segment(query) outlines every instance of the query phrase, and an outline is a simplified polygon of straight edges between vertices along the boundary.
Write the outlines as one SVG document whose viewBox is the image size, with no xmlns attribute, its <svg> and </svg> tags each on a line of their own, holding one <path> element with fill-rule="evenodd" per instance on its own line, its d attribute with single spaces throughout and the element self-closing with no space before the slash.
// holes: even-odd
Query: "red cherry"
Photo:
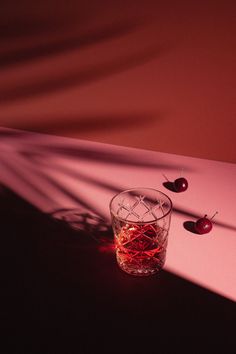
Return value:
<svg viewBox="0 0 236 354">
<path fill-rule="evenodd" d="M 188 186 L 188 182 L 185 178 L 181 177 L 182 178 L 179 178 L 174 181 L 174 185 L 176 192 L 183 192 L 183 191 L 187 190 Z"/>
<path fill-rule="evenodd" d="M 212 224 L 211 220 L 208 219 L 206 214 L 203 218 L 198 219 L 195 225 L 195 228 L 198 233 L 201 234 L 209 233 L 211 230 L 213 225 Z"/>
</svg>

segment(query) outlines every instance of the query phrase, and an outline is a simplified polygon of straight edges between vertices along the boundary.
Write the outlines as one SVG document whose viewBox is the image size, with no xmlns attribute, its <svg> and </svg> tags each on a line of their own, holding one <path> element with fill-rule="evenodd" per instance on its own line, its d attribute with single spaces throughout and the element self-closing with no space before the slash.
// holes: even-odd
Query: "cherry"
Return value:
<svg viewBox="0 0 236 354">
<path fill-rule="evenodd" d="M 209 233 L 211 230 L 213 226 L 211 221 L 218 212 L 217 212 L 210 218 L 212 219 L 208 219 L 206 214 L 203 218 L 198 219 L 195 225 L 195 230 L 198 232 L 196 233 L 202 234 Z"/>
<path fill-rule="evenodd" d="M 186 190 L 187 190 L 188 186 L 188 182 L 185 178 L 181 177 L 177 179 L 174 182 L 174 187 L 177 193 L 178 192 L 182 192 Z"/>
<path fill-rule="evenodd" d="M 164 182 L 163 185 L 168 189 L 174 192 L 184 192 L 188 187 L 188 182 L 186 178 L 180 177 L 174 180 L 176 181 L 173 182 L 169 181 L 169 179 L 163 173 L 163 175 L 167 182 Z"/>
</svg>

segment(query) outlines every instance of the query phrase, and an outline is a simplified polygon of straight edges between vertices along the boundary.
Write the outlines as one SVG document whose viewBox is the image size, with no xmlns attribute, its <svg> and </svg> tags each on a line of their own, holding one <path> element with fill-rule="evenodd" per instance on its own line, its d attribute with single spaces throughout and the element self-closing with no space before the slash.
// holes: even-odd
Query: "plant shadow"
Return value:
<svg viewBox="0 0 236 354">
<path fill-rule="evenodd" d="M 27 188 L 30 186 L 34 192 L 38 193 L 40 196 L 44 195 L 45 199 L 49 200 L 49 195 L 45 193 L 43 187 L 45 183 L 50 184 L 54 189 L 58 189 L 58 192 L 63 193 L 80 206 L 82 206 L 87 210 L 91 211 L 91 206 L 86 202 L 82 196 L 74 193 L 67 185 L 57 178 L 56 174 L 52 177 L 49 172 L 48 168 L 53 172 L 57 171 L 60 174 L 83 181 L 100 189 L 117 193 L 127 188 L 122 184 L 115 182 L 106 181 L 90 174 L 79 171 L 64 163 L 57 163 L 57 157 L 73 159 L 76 162 L 84 160 L 107 164 L 108 169 L 110 164 L 115 165 L 121 165 L 123 169 L 127 166 L 137 168 L 149 168 L 159 170 L 164 169 L 177 170 L 179 166 L 167 163 L 163 160 L 153 161 L 148 161 L 140 157 L 139 153 L 129 155 L 116 150 L 108 149 L 104 144 L 99 148 L 80 143 L 79 146 L 63 142 L 52 141 L 50 136 L 44 135 L 43 144 L 41 140 L 42 136 L 26 132 L 6 131 L 0 129 L 0 135 L 5 139 L 4 143 L 10 144 L 11 149 L 15 147 L 16 153 L 15 160 L 19 163 L 14 165 L 9 159 L 1 159 L 1 163 L 9 170 L 12 177 L 9 177 L 12 182 L 17 183 L 19 179 Z M 187 208 L 184 208 L 175 204 L 173 208 L 173 212 L 180 215 L 197 219 L 200 215 Z M 236 227 L 227 223 L 215 220 L 214 224 L 223 228 L 235 231 Z M 18 164 L 20 167 L 21 162 L 25 164 L 24 173 L 27 167 L 29 171 L 28 175 L 21 173 L 22 168 L 18 170 Z M 96 212 L 100 217 L 105 218 L 98 209 Z M 41 180 L 40 185 L 37 181 L 39 176 Z M 28 140 L 27 145 L 23 143 Z M 186 166 L 185 170 L 190 170 Z M 39 137 L 39 142 L 36 141 Z M 53 164 L 51 163 L 53 157 Z"/>
<path fill-rule="evenodd" d="M 113 130 L 118 131 L 123 130 L 127 130 L 129 128 L 151 124 L 161 119 L 160 115 L 146 112 L 142 113 L 135 113 L 115 115 L 115 114 L 91 116 L 63 116 L 49 117 L 39 121 L 37 117 L 31 117 L 31 122 L 24 121 L 23 117 L 18 118 L 21 123 L 14 124 L 14 129 L 21 129 L 29 131 L 34 131 L 39 133 L 56 134 L 70 134 L 76 132 L 80 134 L 86 132 L 92 132 L 96 131 L 109 132 Z"/>
<path fill-rule="evenodd" d="M 88 68 L 83 68 L 76 72 L 70 72 L 65 74 L 60 72 L 57 77 L 51 78 L 53 77 L 46 78 L 42 81 L 27 85 L 8 89 L 4 87 L 0 90 L 0 104 L 4 104 L 12 102 L 39 96 L 44 96 L 53 93 L 63 91 L 68 88 L 78 87 L 90 84 L 88 83 L 99 81 L 112 75 L 117 74 L 142 65 L 160 56 L 164 49 L 159 46 L 154 46 L 135 54 L 119 58 L 113 61 L 107 62 L 99 65 L 95 65 Z"/>
<path fill-rule="evenodd" d="M 0 68 L 4 68 L 4 69 L 24 63 L 25 64 L 45 57 L 49 58 L 54 55 L 63 54 L 77 49 L 81 49 L 85 47 L 98 44 L 98 43 L 118 38 L 131 32 L 141 25 L 141 21 L 138 22 L 126 22 L 109 25 L 99 28 L 95 31 L 89 31 L 86 33 L 77 34 L 78 30 L 74 29 L 65 38 L 65 34 L 59 32 L 59 33 L 54 32 L 54 38 L 47 42 L 47 36 L 45 40 L 47 28 L 41 26 L 40 31 L 44 30 L 43 36 L 44 36 L 44 41 L 40 40 L 37 41 L 38 37 L 32 37 L 31 40 L 26 48 L 12 50 L 1 55 L 0 62 Z M 51 27 L 48 25 L 48 34 L 50 33 Z M 28 33 L 25 30 L 25 35 Z"/>
<path fill-rule="evenodd" d="M 73 349 L 80 353 L 103 352 L 113 344 L 121 327 L 123 333 L 129 333 L 126 349 L 132 344 L 132 352 L 139 353 L 151 342 L 151 349 L 157 332 L 164 338 L 177 336 L 181 338 L 208 336 L 224 335 L 226 321 L 230 325 L 227 334 L 232 333 L 234 328 L 233 302 L 198 286 L 174 274 L 163 270 L 156 276 L 145 278 L 135 278 L 121 271 L 117 266 L 114 253 L 100 251 L 94 238 L 88 237 L 87 228 L 91 231 L 91 223 L 99 226 L 104 224 L 99 218 L 79 212 L 61 210 L 53 216 L 44 214 L 15 194 L 5 189 L 4 194 L 1 194 L 0 207 L 2 218 L 1 229 L 4 235 L 1 239 L 0 256 L 1 265 L 0 270 L 3 288 L 1 292 L 1 317 L 4 322 L 3 338 L 10 337 L 7 353 L 26 352 L 34 352 L 37 345 L 37 353 L 45 352 L 45 344 L 50 352 L 69 352 Z M 140 335 L 140 321 L 149 324 L 142 327 L 142 344 L 138 339 Z M 61 215 L 72 218 L 72 228 Z M 85 227 L 86 232 L 76 227 Z M 123 341 L 116 346 L 124 345 Z M 152 352 L 148 346 L 148 352 Z"/>
</svg>

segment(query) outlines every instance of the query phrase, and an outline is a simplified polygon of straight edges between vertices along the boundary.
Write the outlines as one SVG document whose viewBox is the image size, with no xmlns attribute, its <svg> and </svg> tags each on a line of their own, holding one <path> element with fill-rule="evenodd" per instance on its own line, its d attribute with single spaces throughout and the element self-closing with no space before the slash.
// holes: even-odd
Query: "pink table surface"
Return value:
<svg viewBox="0 0 236 354">
<path fill-rule="evenodd" d="M 60 210 L 76 209 L 91 210 L 109 221 L 109 201 L 117 191 L 135 187 L 149 187 L 161 190 L 172 199 L 174 207 L 169 237 L 167 258 L 165 269 L 175 274 L 232 300 L 236 300 L 236 223 L 235 219 L 236 211 L 235 207 L 236 193 L 235 185 L 236 177 L 236 165 L 232 164 L 177 155 L 116 146 L 88 141 L 53 136 L 5 128 L 0 128 L 0 183 L 12 190 L 45 213 L 54 213 Z M 215 217 L 213 230 L 209 234 L 199 235 L 187 231 L 183 226 L 184 221 L 194 221 L 205 214 L 213 215 L 215 211 L 220 213 Z M 181 168 L 184 170 L 183 175 L 189 180 L 189 189 L 183 193 L 175 193 L 168 190 L 163 186 L 164 174 L 171 180 L 179 177 Z"/>
</svg>

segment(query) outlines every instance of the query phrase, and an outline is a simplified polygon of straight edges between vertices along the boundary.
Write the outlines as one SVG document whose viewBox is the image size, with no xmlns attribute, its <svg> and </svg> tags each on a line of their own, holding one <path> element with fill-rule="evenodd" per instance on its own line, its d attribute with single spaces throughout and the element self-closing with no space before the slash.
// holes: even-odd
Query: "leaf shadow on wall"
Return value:
<svg viewBox="0 0 236 354">
<path fill-rule="evenodd" d="M 70 54 L 74 51 L 108 43 L 131 34 L 148 24 L 148 19 L 140 16 L 132 18 L 101 26 L 96 29 L 88 30 L 83 32 L 79 27 L 67 32 L 63 30 L 63 26 L 57 31 L 53 31 L 50 24 L 45 24 L 40 38 L 40 30 L 43 26 L 39 23 L 34 24 L 29 20 L 19 33 L 19 37 L 29 37 L 27 47 L 13 49 L 0 55 L 0 69 L 16 69 L 28 64 L 40 63 L 41 59 L 45 60 L 59 57 L 63 54 Z M 13 84 L 9 86 L 0 85 L 0 105 L 23 101 L 36 97 L 46 96 L 75 87 L 83 86 L 123 72 L 144 64 L 163 55 L 168 50 L 166 45 L 154 44 L 143 49 L 143 45 L 135 50 L 127 48 L 127 52 L 119 54 L 119 48 L 117 48 L 117 58 L 109 59 L 109 53 L 99 65 L 95 65 L 81 67 L 79 60 L 76 67 L 70 68 L 70 58 L 66 67 L 61 67 L 55 75 L 46 74 L 32 82 L 27 82 L 27 75 L 23 82 Z M 1 118 L 1 125 L 34 131 L 58 134 L 69 134 L 77 129 L 79 133 L 100 131 L 105 133 L 114 130 L 120 130 L 155 123 L 160 117 L 159 113 L 140 113 L 130 112 L 119 115 L 113 113 L 101 116 L 56 116 L 33 117 L 27 118 L 18 116 L 9 118 Z M 9 29 L 8 34 L 9 38 L 18 38 L 17 33 L 14 29 Z"/>
<path fill-rule="evenodd" d="M 162 118 L 159 113 L 155 114 L 146 112 L 146 113 L 139 112 L 139 113 L 116 114 L 96 115 L 97 116 L 91 115 L 87 116 L 83 115 L 72 116 L 68 114 L 66 115 L 53 117 L 51 116 L 43 116 L 41 120 L 40 117 L 32 117 L 26 121 L 24 117 L 12 118 L 15 123 L 13 125 L 15 129 L 21 129 L 29 131 L 33 131 L 43 133 L 64 135 L 75 132 L 79 134 L 97 132 L 101 131 L 105 134 L 111 131 L 126 131 L 135 127 L 140 127 L 149 125 L 161 120 Z M 10 124 L 5 124 L 9 127 L 10 127 Z M 16 123 L 18 119 L 20 123 Z"/>
<path fill-rule="evenodd" d="M 44 96 L 53 93 L 63 91 L 66 89 L 70 88 L 83 86 L 126 71 L 142 65 L 160 56 L 160 55 L 165 50 L 159 46 L 153 46 L 151 47 L 132 55 L 123 56 L 112 61 L 108 61 L 102 64 L 86 67 L 81 69 L 76 72 L 69 69 L 69 72 L 65 73 L 58 73 L 58 76 L 45 78 L 34 83 L 26 84 L 11 88 L 2 87 L 0 90 L 0 104 L 3 105 L 11 102 L 29 99 L 35 97 Z"/>
<path fill-rule="evenodd" d="M 141 25 L 141 22 L 134 22 L 130 22 L 116 23 L 98 28 L 97 31 L 93 30 L 83 33 L 77 33 L 78 29 L 74 28 L 68 32 L 60 30 L 60 32 L 53 31 L 53 36 L 51 36 L 51 32 L 47 33 L 47 28 L 40 27 L 39 31 L 43 32 L 40 37 L 30 36 L 28 34 L 29 39 L 26 47 L 14 49 L 9 50 L 2 54 L 0 58 L 0 70 L 4 69 L 8 69 L 12 67 L 16 67 L 20 64 L 28 64 L 43 58 L 49 58 L 56 55 L 65 54 L 76 49 L 81 49 L 110 40 L 114 40 L 133 31 Z M 34 25 L 33 28 L 38 29 L 37 25 L 31 23 L 30 26 Z M 48 29 L 51 30 L 50 24 L 48 24 Z M 26 31 L 30 31 L 28 27 Z"/>
</svg>

